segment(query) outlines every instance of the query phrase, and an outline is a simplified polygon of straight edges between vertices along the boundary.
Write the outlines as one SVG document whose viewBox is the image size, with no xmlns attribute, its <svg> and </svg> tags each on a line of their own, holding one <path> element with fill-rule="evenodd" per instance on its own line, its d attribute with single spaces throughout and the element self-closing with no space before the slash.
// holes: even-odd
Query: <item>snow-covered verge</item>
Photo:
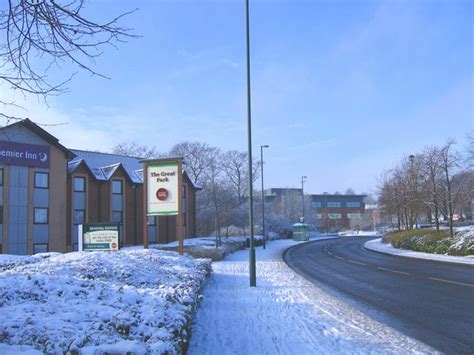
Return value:
<svg viewBox="0 0 474 355">
<path fill-rule="evenodd" d="M 365 248 L 370 250 L 387 254 L 405 257 L 420 259 L 430 260 L 463 264 L 470 265 L 474 265 L 474 257 L 453 256 L 419 252 L 408 250 L 396 248 L 389 244 L 383 243 L 381 238 L 367 241 L 364 245 Z"/>
<path fill-rule="evenodd" d="M 238 250 L 241 250 L 248 246 L 248 236 L 222 236 L 219 240 L 213 236 L 211 237 L 200 237 L 185 239 L 184 242 L 184 252 L 196 258 L 209 258 L 214 261 L 218 261 L 223 259 L 228 255 Z M 153 249 L 178 251 L 178 242 L 175 241 L 167 244 L 157 244 L 149 245 Z M 262 235 L 255 235 L 254 240 L 255 246 L 262 246 L 264 242 Z M 280 239 L 279 235 L 273 233 L 267 237 L 267 240 L 271 240 Z"/>
<path fill-rule="evenodd" d="M 375 236 L 380 235 L 380 232 L 376 231 L 371 231 L 353 230 L 347 230 L 336 233 L 340 236 Z"/>
<path fill-rule="evenodd" d="M 221 261 L 213 263 L 213 272 L 204 290 L 202 303 L 198 308 L 193 326 L 188 355 L 234 354 L 344 354 L 431 353 L 435 352 L 432 348 L 378 321 L 341 299 L 314 285 L 290 269 L 282 259 L 282 254 L 288 247 L 301 243 L 286 239 L 269 242 L 265 250 L 257 248 L 257 287 L 249 287 L 248 251 L 238 251 Z"/>
<path fill-rule="evenodd" d="M 46 353 L 60 354 L 64 353 L 99 354 L 106 352 L 163 353 L 179 353 L 185 348 L 192 316 L 197 303 L 200 288 L 212 268 L 210 260 L 198 260 L 172 252 L 139 249 L 109 253 L 93 253 L 79 252 L 64 254 L 49 253 L 28 257 L 17 257 L 0 254 L 0 353 L 34 352 L 33 349 Z"/>
<path fill-rule="evenodd" d="M 474 256 L 474 227 L 462 228 L 455 231 L 452 239 L 447 231 L 436 232 L 435 230 L 427 229 L 420 229 L 408 231 L 404 231 L 385 235 L 382 239 L 383 242 L 390 243 L 393 247 L 421 252 L 459 256 Z"/>
</svg>

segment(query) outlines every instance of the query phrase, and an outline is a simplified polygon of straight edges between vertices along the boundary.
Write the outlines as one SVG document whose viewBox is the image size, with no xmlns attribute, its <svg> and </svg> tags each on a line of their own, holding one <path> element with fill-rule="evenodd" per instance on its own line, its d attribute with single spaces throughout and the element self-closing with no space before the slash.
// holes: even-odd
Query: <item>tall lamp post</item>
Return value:
<svg viewBox="0 0 474 355">
<path fill-rule="evenodd" d="M 264 165 L 263 158 L 263 148 L 267 148 L 270 146 L 268 145 L 262 145 L 260 146 L 261 150 L 261 184 L 262 204 L 262 226 L 263 242 L 263 246 L 264 250 L 266 247 L 265 226 L 265 213 L 264 192 L 264 180 L 263 163 Z"/>
<path fill-rule="evenodd" d="M 250 287 L 256 287 L 256 260 L 254 244 L 254 233 L 253 198 L 252 154 L 251 116 L 251 93 L 250 70 L 250 58 L 249 15 L 249 0 L 246 0 L 246 53 L 247 75 L 247 118 L 248 140 L 248 175 L 249 181 L 248 185 L 249 189 L 249 230 L 250 238 L 249 261 L 249 265 Z"/>
<path fill-rule="evenodd" d="M 304 223 L 305 212 L 304 199 L 304 183 L 306 180 L 307 176 L 303 176 L 301 177 L 302 193 L 302 221 L 300 222 Z"/>
</svg>

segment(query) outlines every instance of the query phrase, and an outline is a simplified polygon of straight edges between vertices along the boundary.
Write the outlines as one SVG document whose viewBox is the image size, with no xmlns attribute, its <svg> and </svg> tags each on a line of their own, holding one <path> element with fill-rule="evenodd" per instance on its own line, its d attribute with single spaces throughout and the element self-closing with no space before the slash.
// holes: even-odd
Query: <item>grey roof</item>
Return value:
<svg viewBox="0 0 474 355">
<path fill-rule="evenodd" d="M 110 180 L 114 173 L 121 167 L 123 168 L 133 184 L 139 184 L 143 183 L 143 165 L 139 162 L 145 159 L 138 157 L 133 157 L 108 153 L 95 152 L 71 149 L 71 150 L 76 156 L 74 159 L 68 162 L 68 174 L 72 174 L 79 165 L 83 162 L 97 180 L 104 181 Z M 184 173 L 195 189 L 201 189 L 201 187 L 197 185 Z"/>
<path fill-rule="evenodd" d="M 72 149 L 71 151 L 77 156 L 68 163 L 68 173 L 71 174 L 79 165 L 82 161 L 86 165 L 97 180 L 108 181 L 118 168 L 122 166 L 130 179 L 134 183 L 143 183 L 142 172 L 142 165 L 140 162 L 141 158 L 136 157 L 132 157 L 114 154 L 78 150 Z"/>
</svg>

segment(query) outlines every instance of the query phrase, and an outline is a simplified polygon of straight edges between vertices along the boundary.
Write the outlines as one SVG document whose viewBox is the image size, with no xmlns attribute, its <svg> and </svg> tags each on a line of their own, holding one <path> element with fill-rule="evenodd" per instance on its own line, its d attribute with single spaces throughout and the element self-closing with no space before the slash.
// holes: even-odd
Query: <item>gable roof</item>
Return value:
<svg viewBox="0 0 474 355">
<path fill-rule="evenodd" d="M 19 125 L 21 125 L 27 128 L 34 133 L 40 137 L 48 143 L 55 147 L 64 153 L 68 159 L 73 159 L 75 156 L 73 152 L 59 143 L 59 139 L 58 139 L 36 124 L 32 121 L 30 119 L 26 118 L 10 125 L 0 128 L 0 130 L 7 127 L 13 127 Z"/>
<path fill-rule="evenodd" d="M 132 183 L 137 184 L 143 184 L 143 167 L 141 161 L 144 159 L 137 157 L 133 157 L 115 154 L 72 149 L 71 151 L 76 155 L 76 158 L 68 162 L 68 174 L 71 174 L 83 163 L 94 177 L 96 180 L 103 181 L 108 181 L 118 169 L 122 168 Z M 184 171 L 183 176 L 193 187 L 195 189 L 202 189 L 195 184 Z"/>
</svg>

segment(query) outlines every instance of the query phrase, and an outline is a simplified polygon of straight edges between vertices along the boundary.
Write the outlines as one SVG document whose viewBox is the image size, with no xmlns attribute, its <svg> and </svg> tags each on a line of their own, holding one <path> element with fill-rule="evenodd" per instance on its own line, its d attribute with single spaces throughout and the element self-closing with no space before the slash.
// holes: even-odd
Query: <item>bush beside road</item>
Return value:
<svg viewBox="0 0 474 355">
<path fill-rule="evenodd" d="M 394 248 L 405 249 L 421 252 L 457 256 L 465 256 L 474 255 L 474 227 L 463 229 L 456 231 L 453 238 L 450 237 L 449 231 L 445 230 L 438 231 L 430 229 L 419 229 L 386 233 L 382 239 L 383 243 L 390 243 Z"/>
</svg>

